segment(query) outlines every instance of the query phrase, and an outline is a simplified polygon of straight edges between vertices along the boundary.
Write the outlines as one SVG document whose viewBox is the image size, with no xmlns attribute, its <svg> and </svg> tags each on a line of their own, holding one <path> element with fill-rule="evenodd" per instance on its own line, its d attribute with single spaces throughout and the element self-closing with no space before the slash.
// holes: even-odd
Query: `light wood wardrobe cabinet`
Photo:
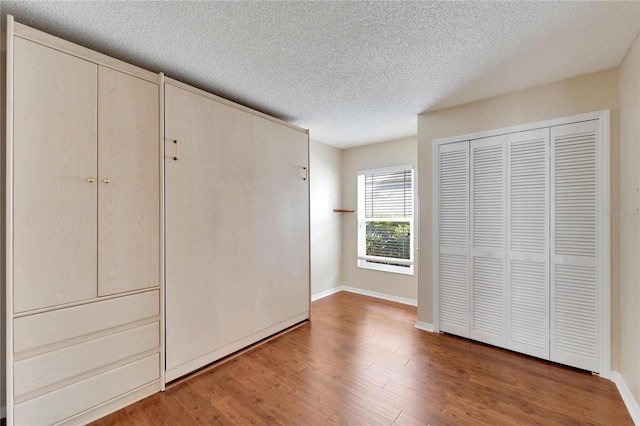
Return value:
<svg viewBox="0 0 640 426">
<path fill-rule="evenodd" d="M 160 313 L 161 255 L 160 196 L 161 169 L 160 82 L 162 77 L 13 22 L 8 18 L 8 96 L 7 192 L 8 196 L 7 287 L 8 324 L 7 413 L 8 424 L 80 423 L 93 420 L 161 389 L 161 317 Z"/>
</svg>

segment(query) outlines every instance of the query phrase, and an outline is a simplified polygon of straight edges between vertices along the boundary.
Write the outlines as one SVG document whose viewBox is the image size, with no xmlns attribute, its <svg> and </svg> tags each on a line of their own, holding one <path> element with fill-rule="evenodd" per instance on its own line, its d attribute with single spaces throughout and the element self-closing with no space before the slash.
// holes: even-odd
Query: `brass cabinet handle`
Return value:
<svg viewBox="0 0 640 426">
<path fill-rule="evenodd" d="M 86 177 L 86 181 L 89 183 L 92 183 L 96 180 L 92 177 L 88 177 L 87 179 Z"/>
<path fill-rule="evenodd" d="M 175 154 L 173 158 L 176 162 L 179 158 L 179 141 L 175 140 L 173 140 L 173 142 L 175 145 Z"/>
<path fill-rule="evenodd" d="M 106 178 L 102 180 L 104 181 L 103 182 L 106 184 L 110 183 L 110 179 Z"/>
</svg>

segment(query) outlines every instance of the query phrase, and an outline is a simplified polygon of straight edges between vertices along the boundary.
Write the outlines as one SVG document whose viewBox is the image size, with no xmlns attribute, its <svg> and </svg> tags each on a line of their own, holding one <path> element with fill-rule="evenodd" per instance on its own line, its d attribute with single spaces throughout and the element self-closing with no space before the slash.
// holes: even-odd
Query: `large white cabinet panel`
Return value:
<svg viewBox="0 0 640 426">
<path fill-rule="evenodd" d="M 306 132 L 280 124 L 185 87 L 167 83 L 165 89 L 166 155 L 165 159 L 166 239 L 166 360 L 167 380 L 172 380 L 307 318 L 309 313 L 309 213 L 308 182 L 305 177 L 308 160 L 308 136 Z"/>
<path fill-rule="evenodd" d="M 605 271 L 609 267 L 606 216 L 608 179 L 605 174 L 608 144 L 602 142 L 608 127 L 608 112 L 599 112 L 455 138 L 435 142 L 436 173 L 435 194 L 436 280 L 437 326 L 439 330 L 583 369 L 608 374 L 608 348 L 602 344 L 608 337 L 610 320 L 605 312 L 609 283 Z"/>
</svg>

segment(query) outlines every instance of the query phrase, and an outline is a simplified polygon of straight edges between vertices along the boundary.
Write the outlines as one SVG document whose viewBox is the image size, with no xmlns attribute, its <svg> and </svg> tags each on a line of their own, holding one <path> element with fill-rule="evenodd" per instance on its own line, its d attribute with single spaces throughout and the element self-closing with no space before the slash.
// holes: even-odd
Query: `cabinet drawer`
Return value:
<svg viewBox="0 0 640 426">
<path fill-rule="evenodd" d="M 145 325 L 99 338 L 15 362 L 14 367 L 14 394 L 17 399 L 26 394 L 56 384 L 66 385 L 84 378 L 93 371 L 99 373 L 101 369 L 119 363 L 125 363 L 127 359 L 153 350 L 158 351 L 160 343 L 159 335 L 160 331 L 158 322 Z"/>
<path fill-rule="evenodd" d="M 159 354 L 155 354 L 79 382 L 69 386 L 61 388 L 33 399 L 15 405 L 14 416 L 14 424 L 25 425 L 37 425 L 52 424 L 63 420 L 131 391 L 139 387 L 159 379 Z"/>
<path fill-rule="evenodd" d="M 67 346 L 76 343 L 74 339 L 81 339 L 85 336 L 153 317 L 159 316 L 159 291 L 156 290 L 72 307 L 14 319 L 14 352 L 16 356 L 22 352 L 45 346 L 57 344 Z M 66 340 L 69 344 L 64 344 Z"/>
</svg>

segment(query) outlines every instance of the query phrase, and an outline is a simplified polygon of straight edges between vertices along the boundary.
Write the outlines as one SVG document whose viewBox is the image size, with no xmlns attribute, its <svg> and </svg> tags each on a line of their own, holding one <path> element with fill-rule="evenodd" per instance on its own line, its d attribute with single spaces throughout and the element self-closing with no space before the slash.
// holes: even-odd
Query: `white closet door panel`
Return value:
<svg viewBox="0 0 640 426">
<path fill-rule="evenodd" d="M 308 138 L 306 134 L 167 83 L 165 87 L 166 143 L 165 173 L 166 209 L 166 365 L 168 377 L 190 365 L 198 368 L 238 349 L 233 343 L 255 336 L 272 326 L 300 316 L 309 310 L 309 216 L 308 181 L 300 178 L 300 167 L 308 167 Z M 179 160 L 174 161 L 174 139 L 180 144 Z M 201 365 L 193 365 L 201 359 Z"/>
<path fill-rule="evenodd" d="M 99 157 L 98 169 L 99 201 L 98 232 L 99 240 L 98 291 L 101 296 L 160 285 L 160 220 L 160 194 L 159 97 L 158 85 L 100 65 L 98 73 L 99 113 L 99 133 L 98 137 Z"/>
<path fill-rule="evenodd" d="M 595 268 L 590 267 L 557 264 L 554 265 L 553 278 L 554 285 L 552 310 L 553 316 L 552 360 L 564 363 L 592 371 L 598 371 L 597 356 L 597 292 Z"/>
<path fill-rule="evenodd" d="M 509 134 L 507 170 L 508 179 L 508 252 L 508 329 L 507 348 L 542 358 L 549 359 L 549 254 L 548 247 L 549 169 L 548 162 L 549 128 Z"/>
<path fill-rule="evenodd" d="M 549 334 L 548 329 L 549 325 L 548 271 L 546 262 L 524 261 L 511 259 L 509 266 L 509 321 L 508 348 L 520 352 L 546 359 L 549 359 Z"/>
<path fill-rule="evenodd" d="M 506 346 L 506 282 L 505 278 L 506 196 L 506 135 L 470 141 L 471 159 L 470 169 L 471 191 L 470 222 L 471 246 L 471 297 L 470 310 L 471 314 L 470 337 L 483 342 L 499 346 Z"/>
<path fill-rule="evenodd" d="M 439 330 L 469 338 L 469 266 L 468 262 L 469 238 L 468 234 L 469 162 L 469 142 L 461 142 L 438 146 L 438 235 L 439 247 L 437 276 L 439 285 Z"/>
<path fill-rule="evenodd" d="M 16 37 L 14 51 L 14 156 L 13 197 L 14 215 L 13 278 L 14 312 L 20 312 L 93 298 L 97 296 L 97 193 L 96 172 L 97 150 L 97 65 L 33 42 Z"/>
<path fill-rule="evenodd" d="M 496 345 L 504 346 L 505 324 L 504 265 L 503 259 L 477 256 L 473 256 L 472 274 L 473 278 L 472 285 L 472 324 L 471 337 L 477 340 Z"/>
<path fill-rule="evenodd" d="M 597 180 L 598 176 L 597 164 L 598 120 L 555 127 L 551 128 L 552 151 L 551 198 L 552 206 L 551 261 L 551 360 L 593 371 L 599 371 L 598 330 L 599 307 L 597 294 L 598 290 L 598 213 L 599 209 Z"/>
<path fill-rule="evenodd" d="M 439 158 L 439 204 L 440 208 L 439 215 L 439 239 L 441 247 L 456 247 L 466 251 L 468 247 L 468 213 L 469 177 L 468 173 L 469 162 L 468 143 L 462 141 L 462 145 L 458 143 L 440 147 Z"/>
<path fill-rule="evenodd" d="M 446 254 L 440 253 L 439 264 L 440 315 L 440 330 L 446 332 L 467 337 L 469 333 L 469 310 L 468 277 L 469 271 L 467 255 Z"/>
</svg>

